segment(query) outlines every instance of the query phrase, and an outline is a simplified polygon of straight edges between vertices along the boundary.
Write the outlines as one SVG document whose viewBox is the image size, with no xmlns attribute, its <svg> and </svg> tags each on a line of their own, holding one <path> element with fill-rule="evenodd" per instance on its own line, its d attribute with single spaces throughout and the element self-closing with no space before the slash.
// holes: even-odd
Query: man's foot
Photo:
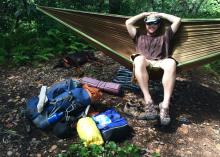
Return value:
<svg viewBox="0 0 220 157">
<path fill-rule="evenodd" d="M 145 120 L 156 120 L 158 117 L 158 111 L 157 111 L 155 106 L 153 102 L 151 102 L 146 104 L 145 104 L 144 108 L 143 108 L 145 116 L 144 117 Z"/>
<path fill-rule="evenodd" d="M 162 107 L 162 103 L 159 104 L 160 112 L 160 119 L 161 125 L 170 125 L 168 124 L 172 121 L 171 120 L 169 113 L 169 108 L 164 108 Z"/>
</svg>

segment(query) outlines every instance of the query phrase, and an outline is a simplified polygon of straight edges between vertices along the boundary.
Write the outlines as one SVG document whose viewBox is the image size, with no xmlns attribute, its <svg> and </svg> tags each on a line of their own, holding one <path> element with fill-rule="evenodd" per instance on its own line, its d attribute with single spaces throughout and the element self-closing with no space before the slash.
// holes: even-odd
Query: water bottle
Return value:
<svg viewBox="0 0 220 157">
<path fill-rule="evenodd" d="M 64 112 L 59 112 L 61 113 L 54 113 L 52 116 L 48 117 L 44 114 L 39 114 L 33 121 L 34 124 L 39 128 L 44 129 L 48 127 L 49 125 L 54 124 L 54 123 L 59 121 L 64 115 Z"/>
<path fill-rule="evenodd" d="M 52 116 L 48 117 L 48 123 L 51 124 L 52 124 L 60 120 L 64 115 L 64 113 L 62 112 L 58 113 L 54 113 Z"/>
</svg>

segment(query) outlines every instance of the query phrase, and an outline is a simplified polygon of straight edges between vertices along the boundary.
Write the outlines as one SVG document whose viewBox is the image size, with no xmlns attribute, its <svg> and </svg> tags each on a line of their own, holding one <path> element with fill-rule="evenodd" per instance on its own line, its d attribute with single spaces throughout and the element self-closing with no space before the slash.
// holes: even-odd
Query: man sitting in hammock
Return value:
<svg viewBox="0 0 220 157">
<path fill-rule="evenodd" d="M 171 52 L 170 48 L 172 43 L 172 39 L 174 35 L 177 31 L 179 27 L 181 22 L 180 18 L 175 16 L 163 13 L 149 12 L 144 12 L 131 18 L 126 21 L 126 26 L 129 33 L 135 44 L 136 48 L 136 54 L 132 56 L 134 67 L 134 73 L 140 87 L 143 93 L 145 102 L 143 108 L 145 112 L 140 114 L 143 119 L 150 120 L 156 119 L 158 116 L 158 114 L 153 101 L 149 92 L 148 83 L 149 77 L 147 67 L 158 67 L 163 69 L 164 71 L 162 82 L 164 90 L 164 97 L 163 101 L 159 104 L 160 114 L 159 112 L 160 120 L 162 125 L 168 125 L 171 120 L 169 114 L 169 108 L 170 100 L 173 90 L 175 82 L 176 76 L 176 61 L 171 58 Z M 134 24 L 143 17 L 146 27 L 146 33 L 142 33 L 137 30 Z M 164 33 L 160 33 L 161 27 L 160 29 L 161 20 L 162 18 L 167 20 L 173 23 L 168 27 Z"/>
</svg>

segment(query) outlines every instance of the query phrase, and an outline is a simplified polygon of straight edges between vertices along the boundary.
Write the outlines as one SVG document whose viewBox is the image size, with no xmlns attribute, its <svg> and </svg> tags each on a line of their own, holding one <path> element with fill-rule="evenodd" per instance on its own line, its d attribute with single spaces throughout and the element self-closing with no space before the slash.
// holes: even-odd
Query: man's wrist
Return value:
<svg viewBox="0 0 220 157">
<path fill-rule="evenodd" d="M 148 13 L 147 12 L 143 12 L 142 15 L 142 17 L 147 17 L 148 15 Z"/>
<path fill-rule="evenodd" d="M 157 17 L 164 18 L 164 13 L 159 13 L 158 12 Z"/>
<path fill-rule="evenodd" d="M 152 14 L 154 12 L 144 12 L 141 14 L 145 17 L 146 17 Z"/>
</svg>

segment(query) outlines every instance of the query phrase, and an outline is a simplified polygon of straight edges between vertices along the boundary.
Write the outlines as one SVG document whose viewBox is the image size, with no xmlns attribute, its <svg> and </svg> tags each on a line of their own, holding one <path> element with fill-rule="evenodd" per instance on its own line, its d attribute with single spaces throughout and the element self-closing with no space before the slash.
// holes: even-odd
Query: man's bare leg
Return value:
<svg viewBox="0 0 220 157">
<path fill-rule="evenodd" d="M 156 109 L 150 94 L 148 85 L 149 77 L 147 70 L 147 65 L 148 67 L 150 63 L 148 62 L 144 56 L 139 56 L 134 59 L 135 68 L 135 75 L 141 89 L 143 93 L 145 102 L 143 105 L 143 108 L 144 112 L 142 113 L 140 113 L 139 119 L 148 120 L 153 120 L 157 119 L 158 115 L 158 113 Z"/>
<path fill-rule="evenodd" d="M 151 96 L 149 92 L 148 81 L 149 81 L 149 77 L 148 73 L 146 69 L 149 64 L 146 59 L 145 57 L 140 55 L 141 56 L 136 57 L 134 61 L 135 67 L 135 76 L 142 91 L 144 96 L 144 101 L 145 99 L 146 104 L 151 103 L 153 102 Z"/>
<path fill-rule="evenodd" d="M 169 108 L 170 100 L 173 90 L 175 84 L 176 76 L 176 62 L 172 59 L 168 58 L 168 59 L 163 60 L 163 63 L 162 61 L 161 67 L 164 71 L 163 78 L 162 77 L 162 82 L 164 90 L 164 98 L 162 103 L 162 107 L 165 108 Z"/>
<path fill-rule="evenodd" d="M 169 115 L 169 110 L 170 100 L 173 90 L 175 84 L 176 74 L 176 62 L 172 59 L 168 59 L 170 58 L 163 60 L 160 66 L 164 70 L 163 79 L 162 77 L 162 82 L 164 90 L 164 97 L 163 102 L 159 104 L 160 112 L 160 121 L 162 125 L 168 125 L 170 123 L 171 119 Z"/>
</svg>

